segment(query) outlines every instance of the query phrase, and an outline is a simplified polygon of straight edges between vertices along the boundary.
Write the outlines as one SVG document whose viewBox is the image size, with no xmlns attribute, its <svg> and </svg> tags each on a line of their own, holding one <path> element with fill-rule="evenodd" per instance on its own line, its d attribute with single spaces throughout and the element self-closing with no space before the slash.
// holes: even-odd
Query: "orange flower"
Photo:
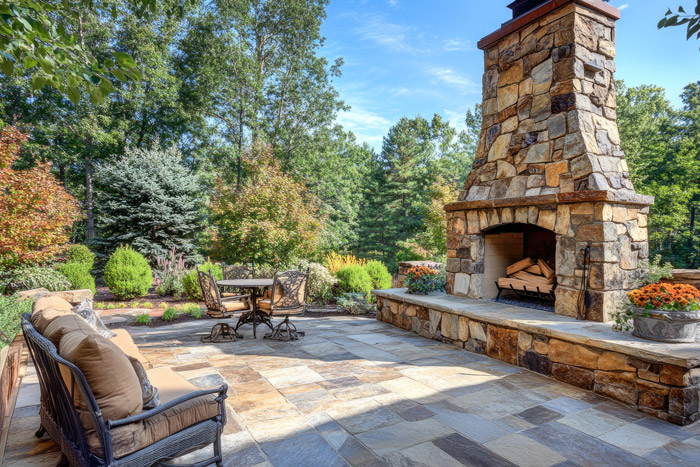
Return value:
<svg viewBox="0 0 700 467">
<path fill-rule="evenodd" d="M 682 307 L 687 307 L 692 304 L 697 306 L 700 302 L 700 290 L 691 285 L 685 284 L 652 284 L 639 289 L 629 292 L 628 296 L 631 302 L 637 307 L 644 308 L 650 304 L 654 307 L 660 307 L 664 305 L 671 305 L 674 309 L 678 309 Z"/>
</svg>

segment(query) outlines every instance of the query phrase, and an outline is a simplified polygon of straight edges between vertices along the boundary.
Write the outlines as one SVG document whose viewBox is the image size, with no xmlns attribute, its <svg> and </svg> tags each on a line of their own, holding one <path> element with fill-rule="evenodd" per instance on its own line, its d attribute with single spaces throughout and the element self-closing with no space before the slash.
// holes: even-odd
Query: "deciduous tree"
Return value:
<svg viewBox="0 0 700 467">
<path fill-rule="evenodd" d="M 217 177 L 211 204 L 211 218 L 215 231 L 212 255 L 218 259 L 231 263 L 245 261 L 259 263 L 289 264 L 292 259 L 306 256 L 312 253 L 316 247 L 321 225 L 318 215 L 318 200 L 308 192 L 305 186 L 282 172 L 278 161 L 273 158 L 271 148 L 257 146 L 245 153 L 242 161 L 246 176 L 240 186 Z"/>
<path fill-rule="evenodd" d="M 28 170 L 15 170 L 12 165 L 17 159 L 21 144 L 27 140 L 27 136 L 15 129 L 7 127 L 0 136 L 0 266 L 11 267 L 27 263 L 34 263 L 46 261 L 59 253 L 69 240 L 68 234 L 73 223 L 79 216 L 79 207 L 75 199 L 66 192 L 64 188 L 51 172 L 49 164 L 40 164 Z"/>
</svg>

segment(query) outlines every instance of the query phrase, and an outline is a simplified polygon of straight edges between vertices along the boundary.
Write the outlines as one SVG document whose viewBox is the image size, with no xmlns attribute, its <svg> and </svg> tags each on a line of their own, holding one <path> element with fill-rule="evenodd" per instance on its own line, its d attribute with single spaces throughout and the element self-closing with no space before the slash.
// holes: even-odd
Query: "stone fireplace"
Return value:
<svg viewBox="0 0 700 467">
<path fill-rule="evenodd" d="M 616 123 L 615 68 L 615 24 L 620 11 L 598 0 L 519 1 L 510 6 L 518 16 L 478 43 L 486 55 L 483 82 L 483 124 L 475 160 L 458 202 L 447 205 L 447 293 L 477 299 L 495 298 L 495 279 L 504 274 L 506 265 L 530 255 L 544 260 L 556 271 L 555 313 L 577 317 L 584 270 L 584 251 L 590 246 L 589 278 L 584 285 L 591 299 L 581 314 L 590 321 L 608 321 L 627 290 L 635 288 L 648 263 L 647 214 L 654 197 L 637 194 L 631 182 Z"/>
</svg>

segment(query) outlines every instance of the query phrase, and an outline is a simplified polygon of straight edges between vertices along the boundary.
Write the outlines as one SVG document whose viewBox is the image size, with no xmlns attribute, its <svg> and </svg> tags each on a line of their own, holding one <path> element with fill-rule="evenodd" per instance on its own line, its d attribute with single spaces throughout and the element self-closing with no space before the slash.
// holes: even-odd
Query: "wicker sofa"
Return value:
<svg viewBox="0 0 700 467">
<path fill-rule="evenodd" d="M 226 385 L 211 390 L 199 390 L 172 370 L 164 367 L 155 369 L 140 352 L 128 332 L 119 329 L 113 338 L 104 337 L 70 310 L 70 304 L 61 298 L 47 297 L 35 301 L 32 314 L 23 315 L 22 324 L 23 333 L 39 377 L 41 392 L 40 418 L 42 425 L 36 435 L 40 437 L 47 433 L 60 447 L 66 461 L 75 466 L 147 466 L 168 461 L 182 455 L 213 444 L 213 456 L 194 465 L 201 466 L 213 464 L 222 465 L 221 435 L 226 422 Z M 148 411 L 142 408 L 142 385 L 134 366 L 134 361 L 140 362 L 152 385 L 158 389 L 161 405 Z"/>
</svg>

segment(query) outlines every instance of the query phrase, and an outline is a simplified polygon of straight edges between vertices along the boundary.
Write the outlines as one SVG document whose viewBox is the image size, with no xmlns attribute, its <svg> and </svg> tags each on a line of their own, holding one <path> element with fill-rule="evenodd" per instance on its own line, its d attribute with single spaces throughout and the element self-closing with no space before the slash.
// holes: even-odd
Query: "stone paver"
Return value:
<svg viewBox="0 0 700 467">
<path fill-rule="evenodd" d="M 700 461 L 700 424 L 681 428 L 644 415 L 612 401 L 510 365 L 423 338 L 368 318 L 350 317 L 309 318 L 295 317 L 293 321 L 307 334 L 302 340 L 286 343 L 253 340 L 250 328 L 241 329 L 246 338 L 235 343 L 201 345 L 198 338 L 211 328 L 213 321 L 188 322 L 156 329 L 128 327 L 145 356 L 157 366 L 169 366 L 198 387 L 229 384 L 228 423 L 222 438 L 226 466 L 459 466 L 532 466 L 569 465 L 592 466 L 697 465 Z M 61 454 L 50 439 L 35 440 L 33 434 L 38 427 L 38 381 L 31 366 L 25 376 L 11 426 L 3 465 L 55 466 Z M 181 460 L 190 462 L 206 454 L 198 451 Z"/>
</svg>

